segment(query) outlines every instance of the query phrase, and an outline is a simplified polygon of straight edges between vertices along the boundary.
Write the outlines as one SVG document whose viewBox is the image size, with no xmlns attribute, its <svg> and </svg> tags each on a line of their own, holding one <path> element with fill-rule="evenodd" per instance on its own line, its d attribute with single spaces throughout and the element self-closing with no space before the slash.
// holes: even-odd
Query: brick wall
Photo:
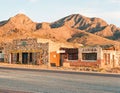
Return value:
<svg viewBox="0 0 120 93">
<path fill-rule="evenodd" d="M 101 63 L 101 62 L 102 61 L 98 60 L 95 62 L 85 62 L 81 61 L 77 60 L 79 61 L 66 61 L 63 63 L 69 63 L 71 65 L 69 66 L 82 67 L 99 67 Z"/>
</svg>

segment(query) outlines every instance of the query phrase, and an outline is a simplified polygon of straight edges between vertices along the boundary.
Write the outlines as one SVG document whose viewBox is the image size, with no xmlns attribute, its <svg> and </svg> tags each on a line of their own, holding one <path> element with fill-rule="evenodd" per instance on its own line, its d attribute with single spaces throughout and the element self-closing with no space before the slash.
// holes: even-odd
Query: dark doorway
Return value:
<svg viewBox="0 0 120 93">
<path fill-rule="evenodd" d="M 32 57 L 33 54 L 31 53 L 30 52 L 29 61 L 31 64 L 33 60 Z"/>
<path fill-rule="evenodd" d="M 22 63 L 24 64 L 28 64 L 28 53 L 22 53 Z"/>
<path fill-rule="evenodd" d="M 60 57 L 60 66 L 63 66 L 63 63 L 66 58 L 66 54 L 62 54 L 61 52 Z"/>
<path fill-rule="evenodd" d="M 13 53 L 11 53 L 11 63 L 13 63 Z"/>
<path fill-rule="evenodd" d="M 19 53 L 17 53 L 17 62 L 19 62 Z"/>
</svg>

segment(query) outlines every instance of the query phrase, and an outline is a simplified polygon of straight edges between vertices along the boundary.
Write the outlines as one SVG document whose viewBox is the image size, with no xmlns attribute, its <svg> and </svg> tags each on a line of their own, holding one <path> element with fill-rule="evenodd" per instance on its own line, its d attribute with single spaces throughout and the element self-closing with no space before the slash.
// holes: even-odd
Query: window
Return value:
<svg viewBox="0 0 120 93">
<path fill-rule="evenodd" d="M 67 50 L 68 56 L 68 60 L 78 60 L 78 49 L 74 49 L 73 47 L 73 49 L 71 48 Z"/>
<path fill-rule="evenodd" d="M 73 60 L 78 60 L 78 48 L 62 48 L 59 50 L 64 50 L 65 52 L 66 53 L 62 53 L 66 56 L 64 59 Z"/>
<path fill-rule="evenodd" d="M 97 60 L 97 53 L 82 53 L 82 60 Z"/>
<path fill-rule="evenodd" d="M 24 46 L 28 45 L 27 44 L 27 42 L 26 41 L 22 41 L 21 45 Z"/>
<path fill-rule="evenodd" d="M 78 60 L 78 54 L 76 53 L 70 53 L 72 54 L 68 54 L 68 60 Z"/>
</svg>

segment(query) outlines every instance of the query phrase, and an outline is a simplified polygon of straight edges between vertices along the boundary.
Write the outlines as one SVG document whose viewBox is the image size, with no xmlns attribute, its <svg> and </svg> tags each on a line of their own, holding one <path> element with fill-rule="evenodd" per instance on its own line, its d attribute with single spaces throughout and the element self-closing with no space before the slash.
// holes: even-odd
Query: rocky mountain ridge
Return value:
<svg viewBox="0 0 120 93">
<path fill-rule="evenodd" d="M 119 40 L 119 35 L 120 29 L 118 28 L 114 25 L 109 25 L 103 20 L 99 18 L 89 18 L 78 14 L 74 14 L 61 19 L 55 22 L 51 23 L 43 22 L 41 23 L 33 22 L 30 18 L 23 14 L 18 14 L 15 16 L 10 18 L 10 19 L 3 21 L 0 22 L 0 42 L 9 42 L 13 40 L 13 39 L 22 38 L 45 38 L 53 40 L 51 41 L 68 42 L 77 43 L 87 45 L 93 45 L 112 44 L 119 44 L 119 42 L 107 39 L 108 38 L 116 40 Z M 116 34 L 117 33 L 119 34 Z M 105 37 L 107 38 L 104 38 Z"/>
<path fill-rule="evenodd" d="M 88 32 L 89 32 L 96 35 L 107 38 L 113 40 L 119 40 L 120 38 L 120 28 L 116 27 L 115 25 L 111 24 L 110 25 L 105 22 L 105 21 L 99 18 L 95 18 L 94 16 L 94 18 L 90 18 L 83 16 L 79 14 L 75 14 L 68 16 L 61 19 L 57 21 L 52 23 L 51 26 L 52 28 L 56 28 L 60 27 L 64 25 L 67 25 L 73 28 L 74 28 Z"/>
</svg>

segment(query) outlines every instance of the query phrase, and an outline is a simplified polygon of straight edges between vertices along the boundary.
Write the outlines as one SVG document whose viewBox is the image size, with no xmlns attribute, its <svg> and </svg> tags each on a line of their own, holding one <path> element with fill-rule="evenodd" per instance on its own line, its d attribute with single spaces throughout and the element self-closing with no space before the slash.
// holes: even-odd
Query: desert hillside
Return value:
<svg viewBox="0 0 120 93">
<path fill-rule="evenodd" d="M 43 22 L 41 23 L 34 22 L 27 16 L 23 14 L 18 14 L 13 17 L 9 18 L 8 20 L 2 21 L 0 23 L 0 41 L 1 43 L 10 42 L 14 39 L 21 38 L 42 38 L 49 39 L 55 42 L 63 42 L 76 43 L 86 45 L 100 45 L 111 44 L 118 45 L 119 43 L 119 42 L 111 40 L 109 40 L 112 39 L 119 40 L 119 28 L 113 25 L 109 25 L 103 20 L 99 18 L 90 18 L 77 14 L 68 16 L 57 21 L 52 23 Z M 110 39 L 107 39 L 107 38 L 111 38 Z M 108 37 L 106 38 L 105 38 L 103 37 Z"/>
</svg>

